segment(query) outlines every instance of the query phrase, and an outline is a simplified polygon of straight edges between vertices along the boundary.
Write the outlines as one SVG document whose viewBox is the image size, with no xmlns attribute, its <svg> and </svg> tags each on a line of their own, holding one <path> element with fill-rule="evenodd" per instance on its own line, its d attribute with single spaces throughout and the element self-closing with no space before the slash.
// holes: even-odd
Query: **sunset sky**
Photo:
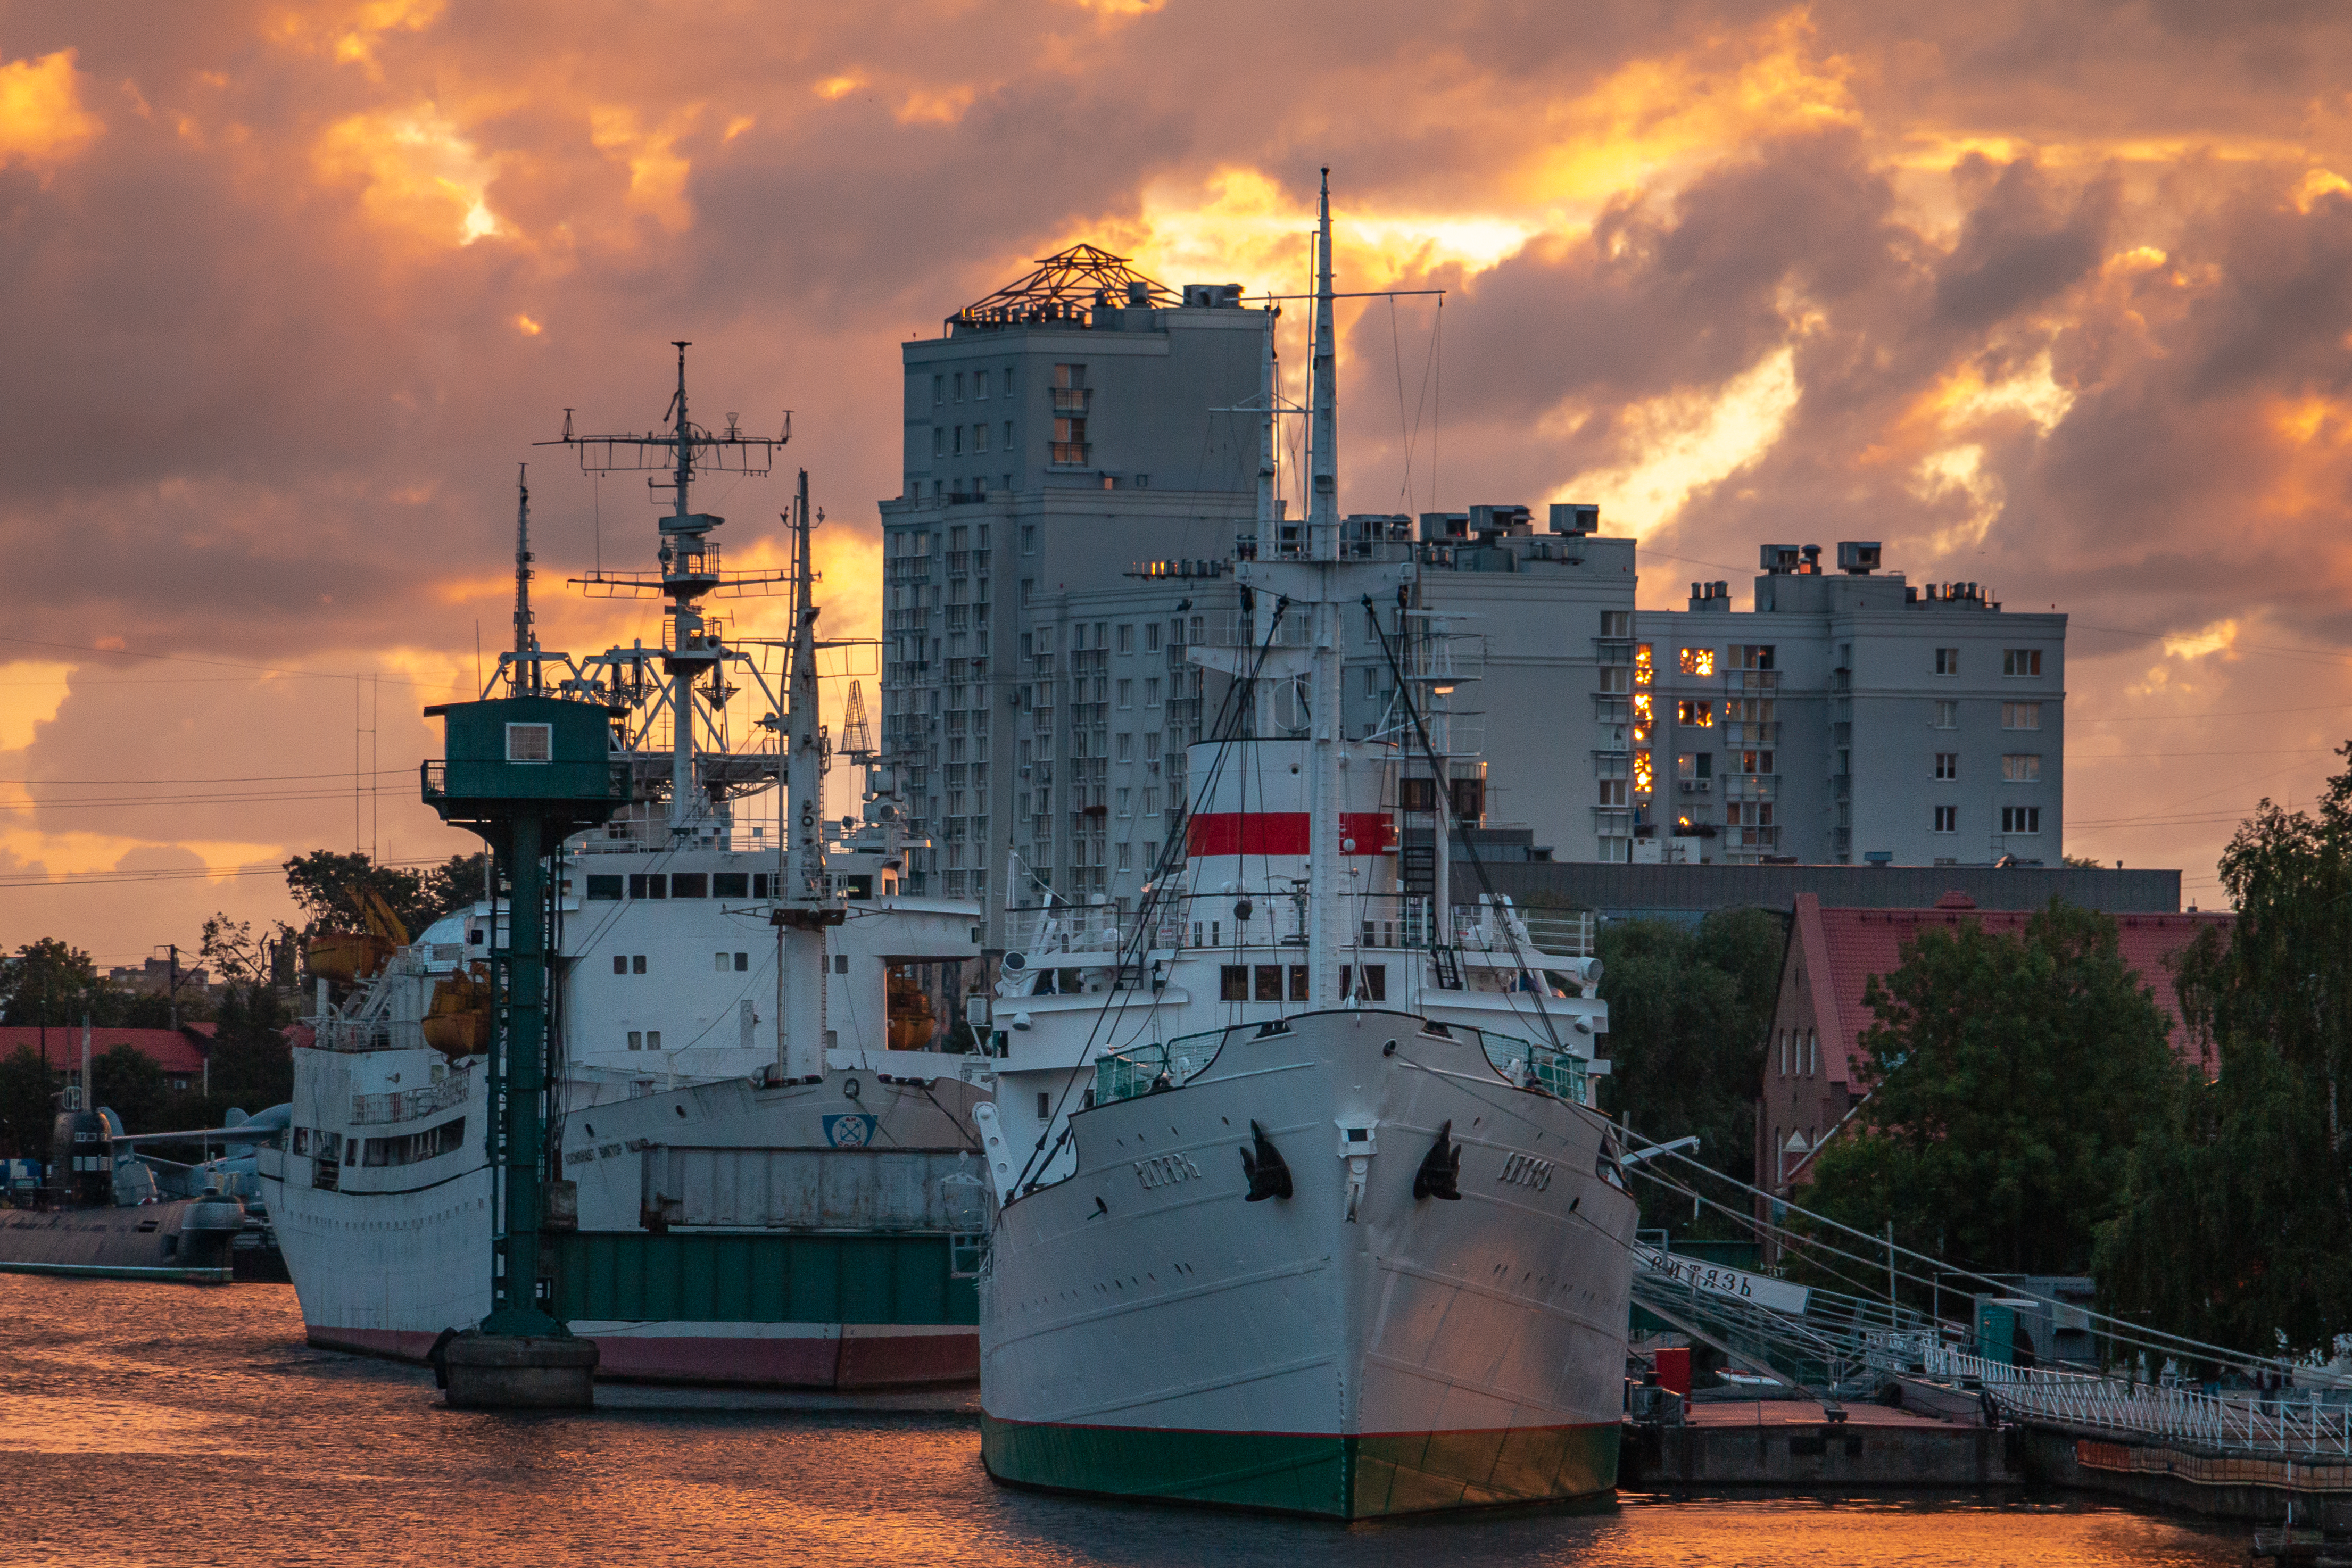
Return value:
<svg viewBox="0 0 2352 1568">
<path fill-rule="evenodd" d="M 1874 538 L 1912 580 L 1983 581 L 2011 606 L 2070 612 L 2068 852 L 2184 869 L 2186 899 L 2213 904 L 2217 852 L 2260 797 L 2309 801 L 2351 727 L 2352 17 L 2324 5 L 1694 4 L 1252 5 L 1142 0 L 826 5 L 422 0 L 141 6 L 0 2 L 0 256 L 10 370 L 0 391 L 0 946 L 64 936 L 112 964 L 195 936 L 204 915 L 285 913 L 276 875 L 208 875 L 353 842 L 354 674 L 378 677 L 379 852 L 404 860 L 470 848 L 416 802 L 415 762 L 438 747 L 418 707 L 472 692 L 475 646 L 506 637 L 515 463 L 531 459 L 545 643 L 576 650 L 658 634 L 656 605 L 581 601 L 560 580 L 595 559 L 650 567 L 650 509 L 633 478 L 587 479 L 546 440 L 572 406 L 584 428 L 650 427 L 667 402 L 671 338 L 691 338 L 698 410 L 763 431 L 794 410 L 789 462 L 812 470 L 831 632 L 877 626 L 879 499 L 898 491 L 898 343 L 1072 242 L 1094 241 L 1165 281 L 1299 287 L 1317 166 L 1332 166 L 1342 288 L 1446 288 L 1344 312 L 1342 507 L 1359 510 L 1598 499 L 1607 531 L 1641 536 L 1643 605 L 1679 604 L 1691 578 L 1728 578 L 1744 609 L 1758 543 Z M 777 561 L 784 475 L 710 486 L 732 566 Z"/>
</svg>

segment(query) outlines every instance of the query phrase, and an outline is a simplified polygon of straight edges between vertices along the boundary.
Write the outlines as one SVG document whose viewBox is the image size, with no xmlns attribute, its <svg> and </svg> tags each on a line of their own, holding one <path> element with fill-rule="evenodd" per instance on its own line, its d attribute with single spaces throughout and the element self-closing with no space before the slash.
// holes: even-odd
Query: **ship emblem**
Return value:
<svg viewBox="0 0 2352 1568">
<path fill-rule="evenodd" d="M 863 1148 L 870 1145 L 877 1124 L 876 1116 L 865 1113 L 845 1113 L 824 1116 L 823 1124 L 829 1144 L 835 1148 Z"/>
</svg>

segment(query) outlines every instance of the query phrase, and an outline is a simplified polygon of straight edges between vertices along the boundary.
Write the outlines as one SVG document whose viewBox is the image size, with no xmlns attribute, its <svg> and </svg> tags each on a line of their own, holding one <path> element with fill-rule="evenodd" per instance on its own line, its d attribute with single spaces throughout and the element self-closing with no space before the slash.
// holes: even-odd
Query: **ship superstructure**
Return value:
<svg viewBox="0 0 2352 1568">
<path fill-rule="evenodd" d="M 1419 830 L 1443 852 L 1466 759 L 1451 755 L 1442 716 L 1443 632 L 1416 605 L 1412 543 L 1381 524 L 1337 516 L 1328 187 L 1322 218 L 1312 410 L 1313 499 L 1306 526 L 1262 535 L 1232 563 L 1247 608 L 1230 645 L 1191 655 L 1237 678 L 1217 738 L 1191 747 L 1184 862 L 1164 862 L 1133 916 L 1107 903 L 1045 908 L 1028 918 L 997 992 L 997 1099 L 980 1110 L 997 1215 L 981 1284 L 984 1453 L 992 1475 L 1020 1484 L 1352 1518 L 1599 1494 L 1613 1487 L 1634 1218 L 1608 1123 L 1591 1104 L 1606 1019 L 1588 918 L 1525 913 L 1491 895 L 1453 909 L 1444 874 L 1423 894 L 1400 870 L 1403 840 Z M 1377 646 L 1394 681 L 1401 722 L 1388 734 L 1348 739 L 1337 701 L 1342 650 Z"/>
<path fill-rule="evenodd" d="M 907 894 L 901 809 L 888 769 L 871 768 L 858 813 L 828 820 L 821 799 L 828 747 L 816 706 L 816 622 L 805 474 L 787 518 L 795 558 L 788 571 L 723 572 L 714 534 L 724 519 L 692 508 L 692 485 L 708 473 L 764 475 L 782 440 L 704 428 L 689 417 L 680 343 L 678 382 L 662 431 L 562 437 L 598 472 L 656 465 L 667 501 L 654 574 L 597 571 L 577 581 L 593 592 L 663 598 L 662 640 L 577 658 L 541 648 L 530 607 L 527 495 L 518 515 L 515 639 L 489 689 L 582 704 L 609 715 L 613 820 L 561 845 L 546 876 L 555 978 L 550 1000 L 549 1164 L 541 1301 L 601 1347 L 601 1375 L 848 1388 L 969 1379 L 976 1368 L 971 1253 L 955 1239 L 980 1224 L 973 1083 L 940 1048 L 911 972 L 976 956 L 981 912 L 969 902 Z M 312 1343 L 412 1356 L 488 1311 L 493 1175 L 487 1162 L 490 978 L 509 940 L 501 889 L 443 920 L 341 997 L 322 985 L 310 1045 L 299 1049 L 291 1126 L 284 1148 L 261 1153 L 261 1176 Z M 705 601 L 781 588 L 792 594 L 793 626 L 782 639 L 732 638 Z M 740 821 L 739 803 L 782 783 L 773 826 Z M 732 699 L 746 689 L 767 700 L 766 715 L 741 727 Z M 784 655 L 772 676 L 761 651 Z"/>
</svg>

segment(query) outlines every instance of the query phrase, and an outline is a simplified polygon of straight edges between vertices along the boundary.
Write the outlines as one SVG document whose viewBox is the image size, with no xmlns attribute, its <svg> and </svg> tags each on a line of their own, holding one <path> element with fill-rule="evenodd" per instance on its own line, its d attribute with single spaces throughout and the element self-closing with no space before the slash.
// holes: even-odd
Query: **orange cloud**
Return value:
<svg viewBox="0 0 2352 1568">
<path fill-rule="evenodd" d="M 312 155 L 319 177 L 331 183 L 361 184 L 364 210 L 379 224 L 431 244 L 463 246 L 502 231 L 486 199 L 494 170 L 434 103 L 426 102 L 399 113 L 354 115 L 334 123 L 320 137 Z"/>
<path fill-rule="evenodd" d="M 38 57 L 0 64 L 0 167 L 16 161 L 47 171 L 75 157 L 105 129 L 103 123 L 82 106 L 75 48 L 68 48 Z"/>
</svg>

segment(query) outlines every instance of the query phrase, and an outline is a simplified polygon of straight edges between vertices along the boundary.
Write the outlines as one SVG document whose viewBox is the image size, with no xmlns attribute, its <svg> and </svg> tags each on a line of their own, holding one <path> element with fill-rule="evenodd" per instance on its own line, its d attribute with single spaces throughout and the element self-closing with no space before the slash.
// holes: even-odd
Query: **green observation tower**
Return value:
<svg viewBox="0 0 2352 1568">
<path fill-rule="evenodd" d="M 605 821 L 631 798 L 627 765 L 613 760 L 613 724 L 624 712 L 596 701 L 546 695 L 540 679 L 540 655 L 519 591 L 519 657 L 508 666 L 509 695 L 424 709 L 445 722 L 445 759 L 422 763 L 423 798 L 446 821 L 480 835 L 490 847 L 500 887 L 511 889 L 507 910 L 493 908 L 491 956 L 496 1028 L 489 1061 L 490 1162 L 495 1180 L 492 1310 L 476 1330 L 446 1340 L 439 1354 L 451 1405 L 481 1407 L 581 1407 L 589 1406 L 597 1350 L 542 1309 L 539 1261 L 548 1195 L 550 949 L 562 847 L 570 835 Z"/>
</svg>

